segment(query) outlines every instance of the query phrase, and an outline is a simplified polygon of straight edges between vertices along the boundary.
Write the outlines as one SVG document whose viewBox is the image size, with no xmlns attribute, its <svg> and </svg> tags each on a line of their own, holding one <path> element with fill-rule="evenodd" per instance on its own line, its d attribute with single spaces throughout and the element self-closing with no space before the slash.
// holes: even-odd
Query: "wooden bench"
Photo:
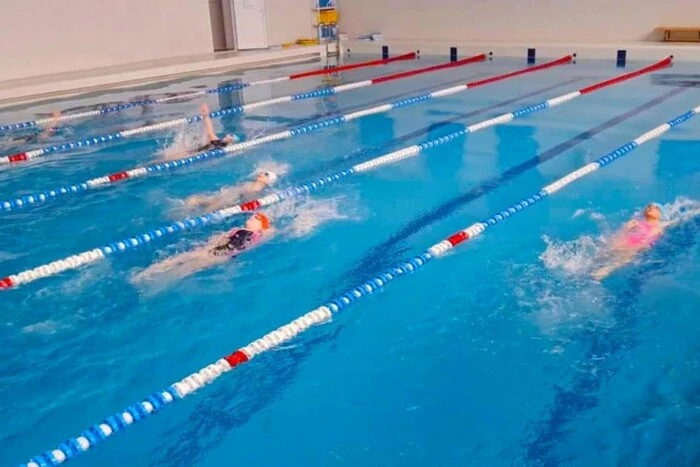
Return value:
<svg viewBox="0 0 700 467">
<path fill-rule="evenodd" d="M 663 33 L 663 42 L 700 42 L 700 27 L 657 27 L 655 30 Z"/>
</svg>

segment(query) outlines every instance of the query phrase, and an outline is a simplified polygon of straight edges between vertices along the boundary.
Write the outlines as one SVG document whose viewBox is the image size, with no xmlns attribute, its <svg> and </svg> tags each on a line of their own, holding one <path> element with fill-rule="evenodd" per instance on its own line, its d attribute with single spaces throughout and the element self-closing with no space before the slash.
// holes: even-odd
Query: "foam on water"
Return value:
<svg viewBox="0 0 700 467">
<path fill-rule="evenodd" d="M 357 206 L 349 197 L 338 197 L 327 199 L 318 199 L 308 198 L 298 201 L 290 201 L 271 206 L 265 210 L 273 220 L 273 224 L 281 231 L 283 238 L 290 239 L 305 237 L 310 235 L 322 225 L 332 221 L 343 220 L 351 220 L 355 221 L 360 219 Z"/>
<path fill-rule="evenodd" d="M 171 140 L 163 145 L 156 153 L 157 159 L 176 159 L 184 157 L 189 153 L 195 150 L 199 147 L 207 143 L 203 130 L 201 125 L 187 125 L 178 127 Z"/>
<path fill-rule="evenodd" d="M 582 208 L 576 210 L 572 216 L 572 219 L 576 219 L 588 213 L 588 218 L 595 221 L 601 221 L 605 220 L 605 215 L 591 210 L 586 208 Z"/>
<path fill-rule="evenodd" d="M 604 301 L 605 291 L 591 282 L 572 281 L 570 277 L 564 277 L 548 274 L 543 270 L 542 265 L 521 265 L 515 272 L 518 278 L 514 291 L 519 305 L 529 312 L 530 318 L 541 333 L 554 339 L 554 345 L 550 353 L 563 353 L 569 340 L 569 336 L 589 327 L 609 327 L 612 323 L 612 319 L 607 312 Z"/>
<path fill-rule="evenodd" d="M 671 222 L 682 223 L 690 220 L 699 215 L 700 215 L 700 201 L 681 196 L 677 198 L 672 203 L 666 204 L 662 204 L 663 211 L 667 221 Z"/>
<path fill-rule="evenodd" d="M 554 270 L 560 270 L 569 275 L 580 275 L 589 273 L 595 265 L 600 249 L 600 240 L 588 235 L 583 235 L 577 239 L 567 242 L 563 242 L 554 240 L 545 235 L 542 238 L 546 245 L 546 249 L 539 257 L 547 269 Z"/>
<path fill-rule="evenodd" d="M 61 323 L 53 320 L 47 320 L 40 322 L 36 323 L 22 327 L 22 332 L 29 334 L 42 334 L 47 335 L 56 333 L 60 329 L 64 327 Z"/>
<path fill-rule="evenodd" d="M 587 209 L 577 209 L 573 215 L 572 216 L 573 219 L 577 218 L 586 213 L 587 211 Z"/>
</svg>

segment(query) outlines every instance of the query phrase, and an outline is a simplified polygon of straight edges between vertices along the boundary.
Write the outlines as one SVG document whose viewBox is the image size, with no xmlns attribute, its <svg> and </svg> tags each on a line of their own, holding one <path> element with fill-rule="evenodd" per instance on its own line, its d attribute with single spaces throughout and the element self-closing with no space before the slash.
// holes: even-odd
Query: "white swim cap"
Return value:
<svg viewBox="0 0 700 467">
<path fill-rule="evenodd" d="M 260 174 L 264 176 L 267 180 L 269 185 L 273 185 L 277 181 L 278 177 L 276 173 L 272 171 L 264 171 L 260 173 Z"/>
</svg>

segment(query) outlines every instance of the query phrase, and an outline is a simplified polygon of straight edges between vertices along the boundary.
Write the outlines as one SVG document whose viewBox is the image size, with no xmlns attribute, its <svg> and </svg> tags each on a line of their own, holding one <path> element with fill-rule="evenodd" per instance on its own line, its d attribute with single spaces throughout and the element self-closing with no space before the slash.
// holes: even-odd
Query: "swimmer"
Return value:
<svg viewBox="0 0 700 467">
<path fill-rule="evenodd" d="M 641 219 L 634 219 L 627 222 L 618 233 L 614 234 L 608 253 L 608 264 L 598 269 L 592 273 L 592 277 L 599 281 L 605 278 L 618 269 L 632 262 L 637 255 L 651 247 L 664 233 L 671 223 L 663 221 L 663 213 L 660 205 L 653 203 L 646 206 L 642 213 Z"/>
<path fill-rule="evenodd" d="M 12 143 L 27 144 L 34 144 L 43 142 L 55 134 L 58 121 L 62 112 L 56 111 L 52 113 L 52 118 L 46 128 L 28 135 L 19 136 L 11 139 Z"/>
<path fill-rule="evenodd" d="M 243 228 L 235 228 L 226 233 L 212 236 L 205 246 L 166 259 L 150 266 L 135 276 L 133 281 L 141 281 L 152 278 L 154 275 L 167 274 L 170 279 L 180 279 L 205 269 L 221 264 L 258 245 L 271 236 L 274 231 L 271 227 L 269 218 L 264 213 L 256 213 L 248 218 Z"/>
<path fill-rule="evenodd" d="M 250 196 L 270 187 L 276 182 L 278 178 L 277 174 L 271 171 L 261 171 L 256 176 L 255 180 L 244 183 L 238 186 L 231 186 L 222 188 L 219 192 L 211 195 L 195 195 L 191 196 L 185 200 L 185 204 L 189 207 L 194 208 L 200 208 L 209 211 L 219 210 L 241 201 L 243 197 Z"/>
<path fill-rule="evenodd" d="M 176 152 L 163 154 L 163 158 L 167 160 L 174 159 L 178 159 L 190 155 L 217 149 L 222 149 L 239 140 L 235 135 L 228 134 L 221 138 L 220 139 L 214 130 L 213 123 L 210 116 L 210 110 L 207 104 L 203 103 L 200 108 L 200 116 L 201 114 L 204 128 L 203 139 L 208 142 L 201 145 L 194 150 L 183 152 Z"/>
<path fill-rule="evenodd" d="M 208 151 L 214 149 L 221 149 L 237 141 L 236 136 L 229 134 L 225 135 L 223 138 L 219 139 L 217 134 L 215 133 L 211 117 L 209 116 L 210 112 L 208 105 L 204 102 L 200 108 L 200 113 L 203 119 L 204 131 L 204 135 L 208 143 L 199 147 L 196 152 Z"/>
</svg>

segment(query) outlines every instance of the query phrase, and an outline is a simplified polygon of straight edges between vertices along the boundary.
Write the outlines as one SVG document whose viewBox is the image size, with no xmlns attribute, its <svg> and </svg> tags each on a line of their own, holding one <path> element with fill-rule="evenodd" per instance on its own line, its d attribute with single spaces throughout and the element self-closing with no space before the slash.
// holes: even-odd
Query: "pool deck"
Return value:
<svg viewBox="0 0 700 467">
<path fill-rule="evenodd" d="M 72 95 L 108 88 L 120 88 L 146 84 L 151 82 L 178 79 L 191 75 L 214 74 L 235 70 L 319 60 L 326 55 L 325 46 L 301 46 L 275 50 L 223 52 L 122 65 L 30 77 L 4 81 L 0 81 L 0 108 L 47 99 Z"/>
<path fill-rule="evenodd" d="M 518 43 L 478 42 L 461 42 L 457 40 L 433 41 L 414 39 L 395 39 L 387 38 L 382 41 L 351 40 L 343 43 L 343 53 L 379 53 L 384 45 L 389 47 L 390 54 L 404 53 L 419 50 L 422 55 L 449 55 L 450 47 L 458 47 L 458 56 L 463 57 L 484 52 L 493 52 L 495 56 L 508 57 L 525 57 L 529 48 L 535 48 L 538 57 L 556 57 L 571 53 L 576 53 L 578 58 L 585 59 L 616 59 L 617 50 L 623 49 L 627 51 L 627 60 L 656 60 L 672 54 L 677 61 L 700 61 L 700 44 L 696 43 L 629 42 L 616 44 L 602 43 L 575 43 L 539 44 L 535 41 Z"/>
</svg>

